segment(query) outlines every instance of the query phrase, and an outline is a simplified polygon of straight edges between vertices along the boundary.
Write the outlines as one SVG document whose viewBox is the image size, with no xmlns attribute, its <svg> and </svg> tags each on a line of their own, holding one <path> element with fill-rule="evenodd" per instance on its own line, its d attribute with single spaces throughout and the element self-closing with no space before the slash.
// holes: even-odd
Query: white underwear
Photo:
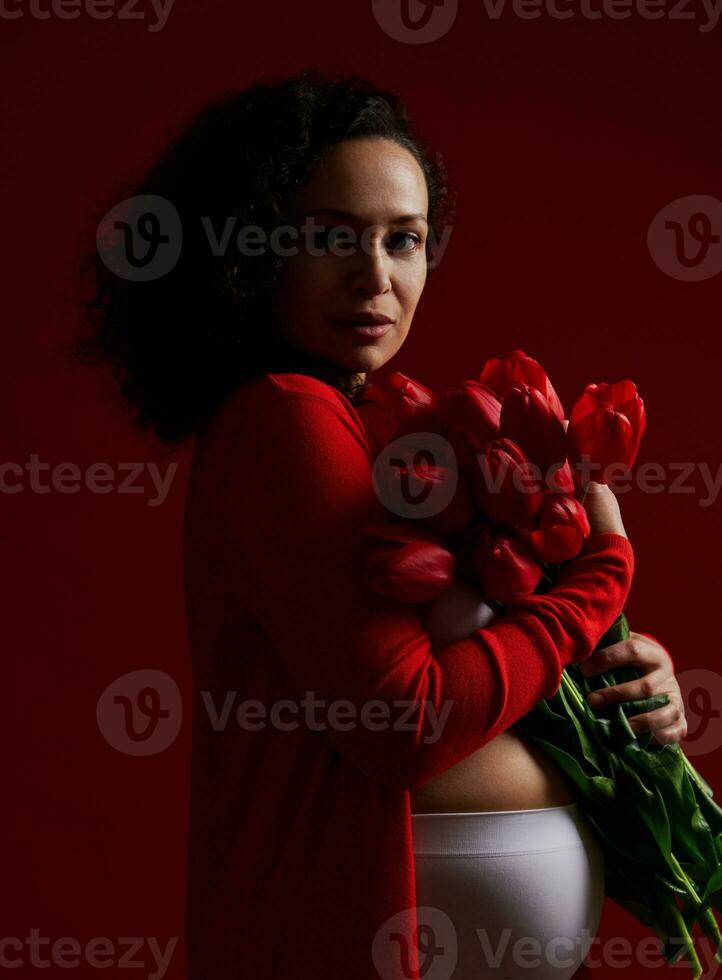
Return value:
<svg viewBox="0 0 722 980">
<path fill-rule="evenodd" d="M 569 980 L 585 958 L 600 921 L 604 898 L 604 861 L 596 835 L 577 803 L 550 808 L 470 813 L 412 813 L 420 976 L 430 980 Z"/>
</svg>

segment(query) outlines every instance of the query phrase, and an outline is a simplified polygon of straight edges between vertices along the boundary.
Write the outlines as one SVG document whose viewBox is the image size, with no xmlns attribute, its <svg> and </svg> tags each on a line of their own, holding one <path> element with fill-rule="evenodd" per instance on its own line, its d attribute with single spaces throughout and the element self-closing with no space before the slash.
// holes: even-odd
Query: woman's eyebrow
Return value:
<svg viewBox="0 0 722 980">
<path fill-rule="evenodd" d="M 324 214 L 351 220 L 359 220 L 359 216 L 345 210 L 334 208 L 326 208 L 322 207 L 309 210 L 303 213 L 302 218 L 319 214 Z M 421 212 L 402 215 L 389 219 L 391 223 L 396 224 L 409 223 L 419 219 L 428 223 L 426 216 Z"/>
</svg>

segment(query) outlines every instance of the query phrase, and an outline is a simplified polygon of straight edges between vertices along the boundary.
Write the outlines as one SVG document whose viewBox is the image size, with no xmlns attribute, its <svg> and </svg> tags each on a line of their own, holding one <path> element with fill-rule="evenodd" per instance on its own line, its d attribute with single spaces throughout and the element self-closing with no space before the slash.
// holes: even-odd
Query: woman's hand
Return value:
<svg viewBox="0 0 722 980">
<path fill-rule="evenodd" d="M 650 732 L 655 740 L 661 744 L 680 742 L 687 735 L 687 724 L 681 691 L 674 674 L 674 667 L 670 656 L 662 645 L 651 638 L 631 631 L 629 639 L 598 650 L 578 665 L 582 675 L 589 676 L 622 666 L 630 665 L 638 669 L 641 675 L 639 679 L 603 689 L 588 696 L 589 706 L 596 709 L 613 704 L 647 698 L 660 694 L 668 694 L 669 703 L 652 711 L 628 717 L 628 722 L 635 732 Z M 596 701 L 594 695 L 600 695 Z"/>
<path fill-rule="evenodd" d="M 587 513 L 591 533 L 609 532 L 628 537 L 623 524 L 619 505 L 616 495 L 607 485 L 592 481 L 586 485 L 586 495 L 583 494 L 584 505 Z"/>
</svg>

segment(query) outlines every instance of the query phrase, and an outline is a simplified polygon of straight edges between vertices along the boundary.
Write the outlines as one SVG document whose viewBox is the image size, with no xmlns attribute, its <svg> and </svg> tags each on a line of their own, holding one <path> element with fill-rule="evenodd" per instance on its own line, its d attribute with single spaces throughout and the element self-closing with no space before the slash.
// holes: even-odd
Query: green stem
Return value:
<svg viewBox="0 0 722 980">
<path fill-rule="evenodd" d="M 575 701 L 576 705 L 580 712 L 584 713 L 585 703 L 581 696 L 577 687 L 573 680 L 568 675 L 564 669 L 561 676 L 562 686 L 564 687 L 565 693 Z"/>
<path fill-rule="evenodd" d="M 585 487 L 581 498 L 581 503 L 583 507 L 584 505 L 588 491 L 589 484 L 588 483 Z"/>
<path fill-rule="evenodd" d="M 672 905 L 671 910 L 680 933 L 679 938 L 683 940 L 685 944 L 685 948 L 684 952 L 690 960 L 695 980 L 702 974 L 703 970 L 700 962 L 695 950 L 693 940 L 688 931 L 680 912 L 676 905 Z"/>
<path fill-rule="evenodd" d="M 702 777 L 684 753 L 682 751 L 681 756 L 688 775 L 704 794 L 705 796 L 709 796 L 707 788 L 702 781 Z"/>
<path fill-rule="evenodd" d="M 715 959 L 722 964 L 722 938 L 717 921 L 712 910 L 708 908 L 698 920 L 701 929 L 706 936 L 714 941 L 716 945 Z"/>
<path fill-rule="evenodd" d="M 698 906 L 701 905 L 701 899 L 697 893 L 692 882 L 681 867 L 674 854 L 670 853 L 670 865 L 679 879 L 686 887 L 690 898 L 694 905 Z"/>
</svg>

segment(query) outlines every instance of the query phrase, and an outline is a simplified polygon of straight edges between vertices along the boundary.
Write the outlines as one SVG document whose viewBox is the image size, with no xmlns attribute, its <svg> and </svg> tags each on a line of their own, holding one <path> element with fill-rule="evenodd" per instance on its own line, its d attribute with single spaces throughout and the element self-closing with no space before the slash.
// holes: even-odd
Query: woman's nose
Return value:
<svg viewBox="0 0 722 980">
<path fill-rule="evenodd" d="M 377 248 L 359 247 L 353 260 L 354 266 L 349 275 L 349 286 L 354 291 L 361 290 L 370 295 L 378 295 L 387 292 L 391 289 L 391 280 L 388 265 L 388 258 L 384 252 Z"/>
</svg>

